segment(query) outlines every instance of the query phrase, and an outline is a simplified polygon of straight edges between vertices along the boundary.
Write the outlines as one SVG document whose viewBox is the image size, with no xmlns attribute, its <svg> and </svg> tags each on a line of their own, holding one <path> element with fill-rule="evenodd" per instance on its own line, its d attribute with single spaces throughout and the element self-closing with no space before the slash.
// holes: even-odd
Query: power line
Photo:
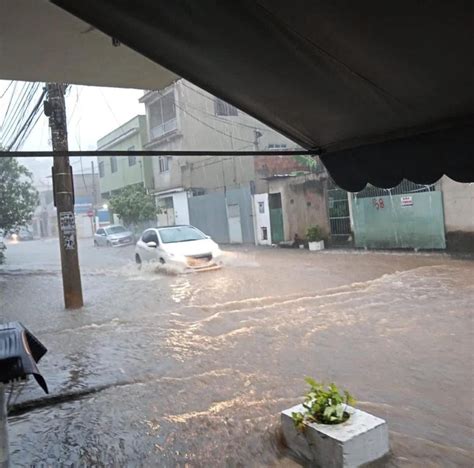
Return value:
<svg viewBox="0 0 474 468">
<path fill-rule="evenodd" d="M 15 81 L 10 81 L 10 82 L 7 87 L 4 91 L 0 97 L 1 100 L 4 96 L 5 96 L 9 89 L 12 85 L 14 82 Z"/>
</svg>

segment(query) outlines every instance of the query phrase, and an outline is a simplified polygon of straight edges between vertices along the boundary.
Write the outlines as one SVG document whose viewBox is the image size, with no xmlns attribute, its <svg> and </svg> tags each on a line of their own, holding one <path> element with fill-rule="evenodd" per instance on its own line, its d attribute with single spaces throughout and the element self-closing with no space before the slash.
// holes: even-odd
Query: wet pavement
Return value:
<svg viewBox="0 0 474 468">
<path fill-rule="evenodd" d="M 95 466 L 294 466 L 279 438 L 279 411 L 299 402 L 305 390 L 304 376 L 309 375 L 319 380 L 333 381 L 355 394 L 359 407 L 388 420 L 392 452 L 388 466 L 474 466 L 473 398 L 474 262 L 468 259 L 454 259 L 444 254 L 384 253 L 329 251 L 318 253 L 296 250 L 241 248 L 227 249 L 224 269 L 200 274 L 175 275 L 151 265 L 139 271 L 133 263 L 133 248 L 95 248 L 85 241 L 80 246 L 85 304 L 83 311 L 63 311 L 57 240 L 46 240 L 9 245 L 6 264 L 0 267 L 0 320 L 21 320 L 50 350 L 39 365 L 49 385 L 53 399 L 42 400 L 41 390 L 30 381 L 19 396 L 10 423 L 12 461 L 15 466 Z"/>
</svg>

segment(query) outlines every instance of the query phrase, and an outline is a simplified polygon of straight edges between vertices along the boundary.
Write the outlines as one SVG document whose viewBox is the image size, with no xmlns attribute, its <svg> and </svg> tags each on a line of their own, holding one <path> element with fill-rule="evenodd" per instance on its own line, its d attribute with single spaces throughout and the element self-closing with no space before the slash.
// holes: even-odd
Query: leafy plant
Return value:
<svg viewBox="0 0 474 468">
<path fill-rule="evenodd" d="M 32 183 L 32 176 L 25 166 L 21 165 L 14 157 L 10 158 L 0 158 L 0 229 L 7 230 L 14 227 L 27 224 L 31 219 L 34 211 L 38 203 L 38 197 L 37 192 Z"/>
<path fill-rule="evenodd" d="M 318 242 L 324 239 L 325 236 L 323 231 L 319 226 L 315 225 L 316 226 L 311 226 L 307 229 L 306 236 L 307 240 L 310 242 Z"/>
<path fill-rule="evenodd" d="M 147 193 L 144 187 L 140 185 L 134 185 L 125 187 L 118 193 L 109 200 L 109 205 L 113 212 L 119 216 L 125 225 L 135 225 L 142 222 L 154 220 L 157 212 L 157 210 L 153 196 Z"/>
<path fill-rule="evenodd" d="M 320 383 L 309 377 L 305 377 L 305 381 L 310 385 L 310 391 L 306 394 L 303 406 L 306 410 L 302 413 L 293 412 L 292 417 L 295 427 L 299 430 L 303 430 L 306 423 L 338 424 L 347 420 L 350 416 L 345 410 L 348 404 L 352 405 L 356 402 L 347 390 L 341 393 L 338 388 L 334 383 L 327 385 Z"/>
</svg>

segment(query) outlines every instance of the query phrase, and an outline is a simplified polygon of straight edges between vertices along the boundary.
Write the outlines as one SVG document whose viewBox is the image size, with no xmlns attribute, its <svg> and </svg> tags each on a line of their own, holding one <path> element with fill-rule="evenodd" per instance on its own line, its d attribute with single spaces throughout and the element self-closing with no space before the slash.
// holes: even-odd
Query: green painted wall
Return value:
<svg viewBox="0 0 474 468">
<path fill-rule="evenodd" d="M 353 198 L 352 202 L 353 210 L 355 246 L 362 248 L 386 249 L 397 248 L 436 249 L 446 249 L 444 226 L 444 217 L 441 191 L 417 193 L 369 198 Z"/>
<path fill-rule="evenodd" d="M 137 157 L 135 164 L 130 166 L 128 157 L 117 157 L 117 171 L 112 173 L 111 161 L 111 157 L 98 157 L 98 164 L 103 163 L 104 173 L 103 177 L 99 177 L 100 188 L 102 195 L 122 188 L 126 186 L 145 182 L 146 188 L 153 188 L 153 178 L 152 157 Z M 98 141 L 98 150 L 127 150 L 133 147 L 136 150 L 141 150 L 146 142 L 146 116 L 137 116 L 111 132 Z"/>
</svg>

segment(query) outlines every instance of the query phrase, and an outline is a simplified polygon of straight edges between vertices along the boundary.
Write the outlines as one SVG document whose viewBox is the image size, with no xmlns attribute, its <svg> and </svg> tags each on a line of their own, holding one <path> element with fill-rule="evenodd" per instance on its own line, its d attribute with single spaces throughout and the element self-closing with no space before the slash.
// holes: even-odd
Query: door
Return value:
<svg viewBox="0 0 474 468">
<path fill-rule="evenodd" d="M 158 198 L 158 207 L 159 211 L 158 216 L 158 222 L 159 226 L 170 226 L 175 225 L 175 221 L 174 208 L 173 198 L 171 196 L 169 197 Z"/>
<path fill-rule="evenodd" d="M 241 224 L 240 211 L 240 204 L 231 204 L 227 206 L 228 219 L 229 229 L 229 235 L 230 243 L 242 243 L 243 241 Z"/>
<path fill-rule="evenodd" d="M 280 242 L 284 241 L 284 236 L 283 217 L 282 210 L 281 193 L 275 193 L 273 194 L 269 194 L 269 209 L 270 213 L 271 235 L 272 243 L 277 244 Z"/>
<path fill-rule="evenodd" d="M 149 261 L 158 258 L 158 250 L 160 247 L 157 234 L 155 230 L 148 230 L 143 233 L 140 243 L 140 256 L 142 257 L 142 261 Z M 155 242 L 156 247 L 151 247 L 146 244 L 149 242 Z"/>
</svg>

